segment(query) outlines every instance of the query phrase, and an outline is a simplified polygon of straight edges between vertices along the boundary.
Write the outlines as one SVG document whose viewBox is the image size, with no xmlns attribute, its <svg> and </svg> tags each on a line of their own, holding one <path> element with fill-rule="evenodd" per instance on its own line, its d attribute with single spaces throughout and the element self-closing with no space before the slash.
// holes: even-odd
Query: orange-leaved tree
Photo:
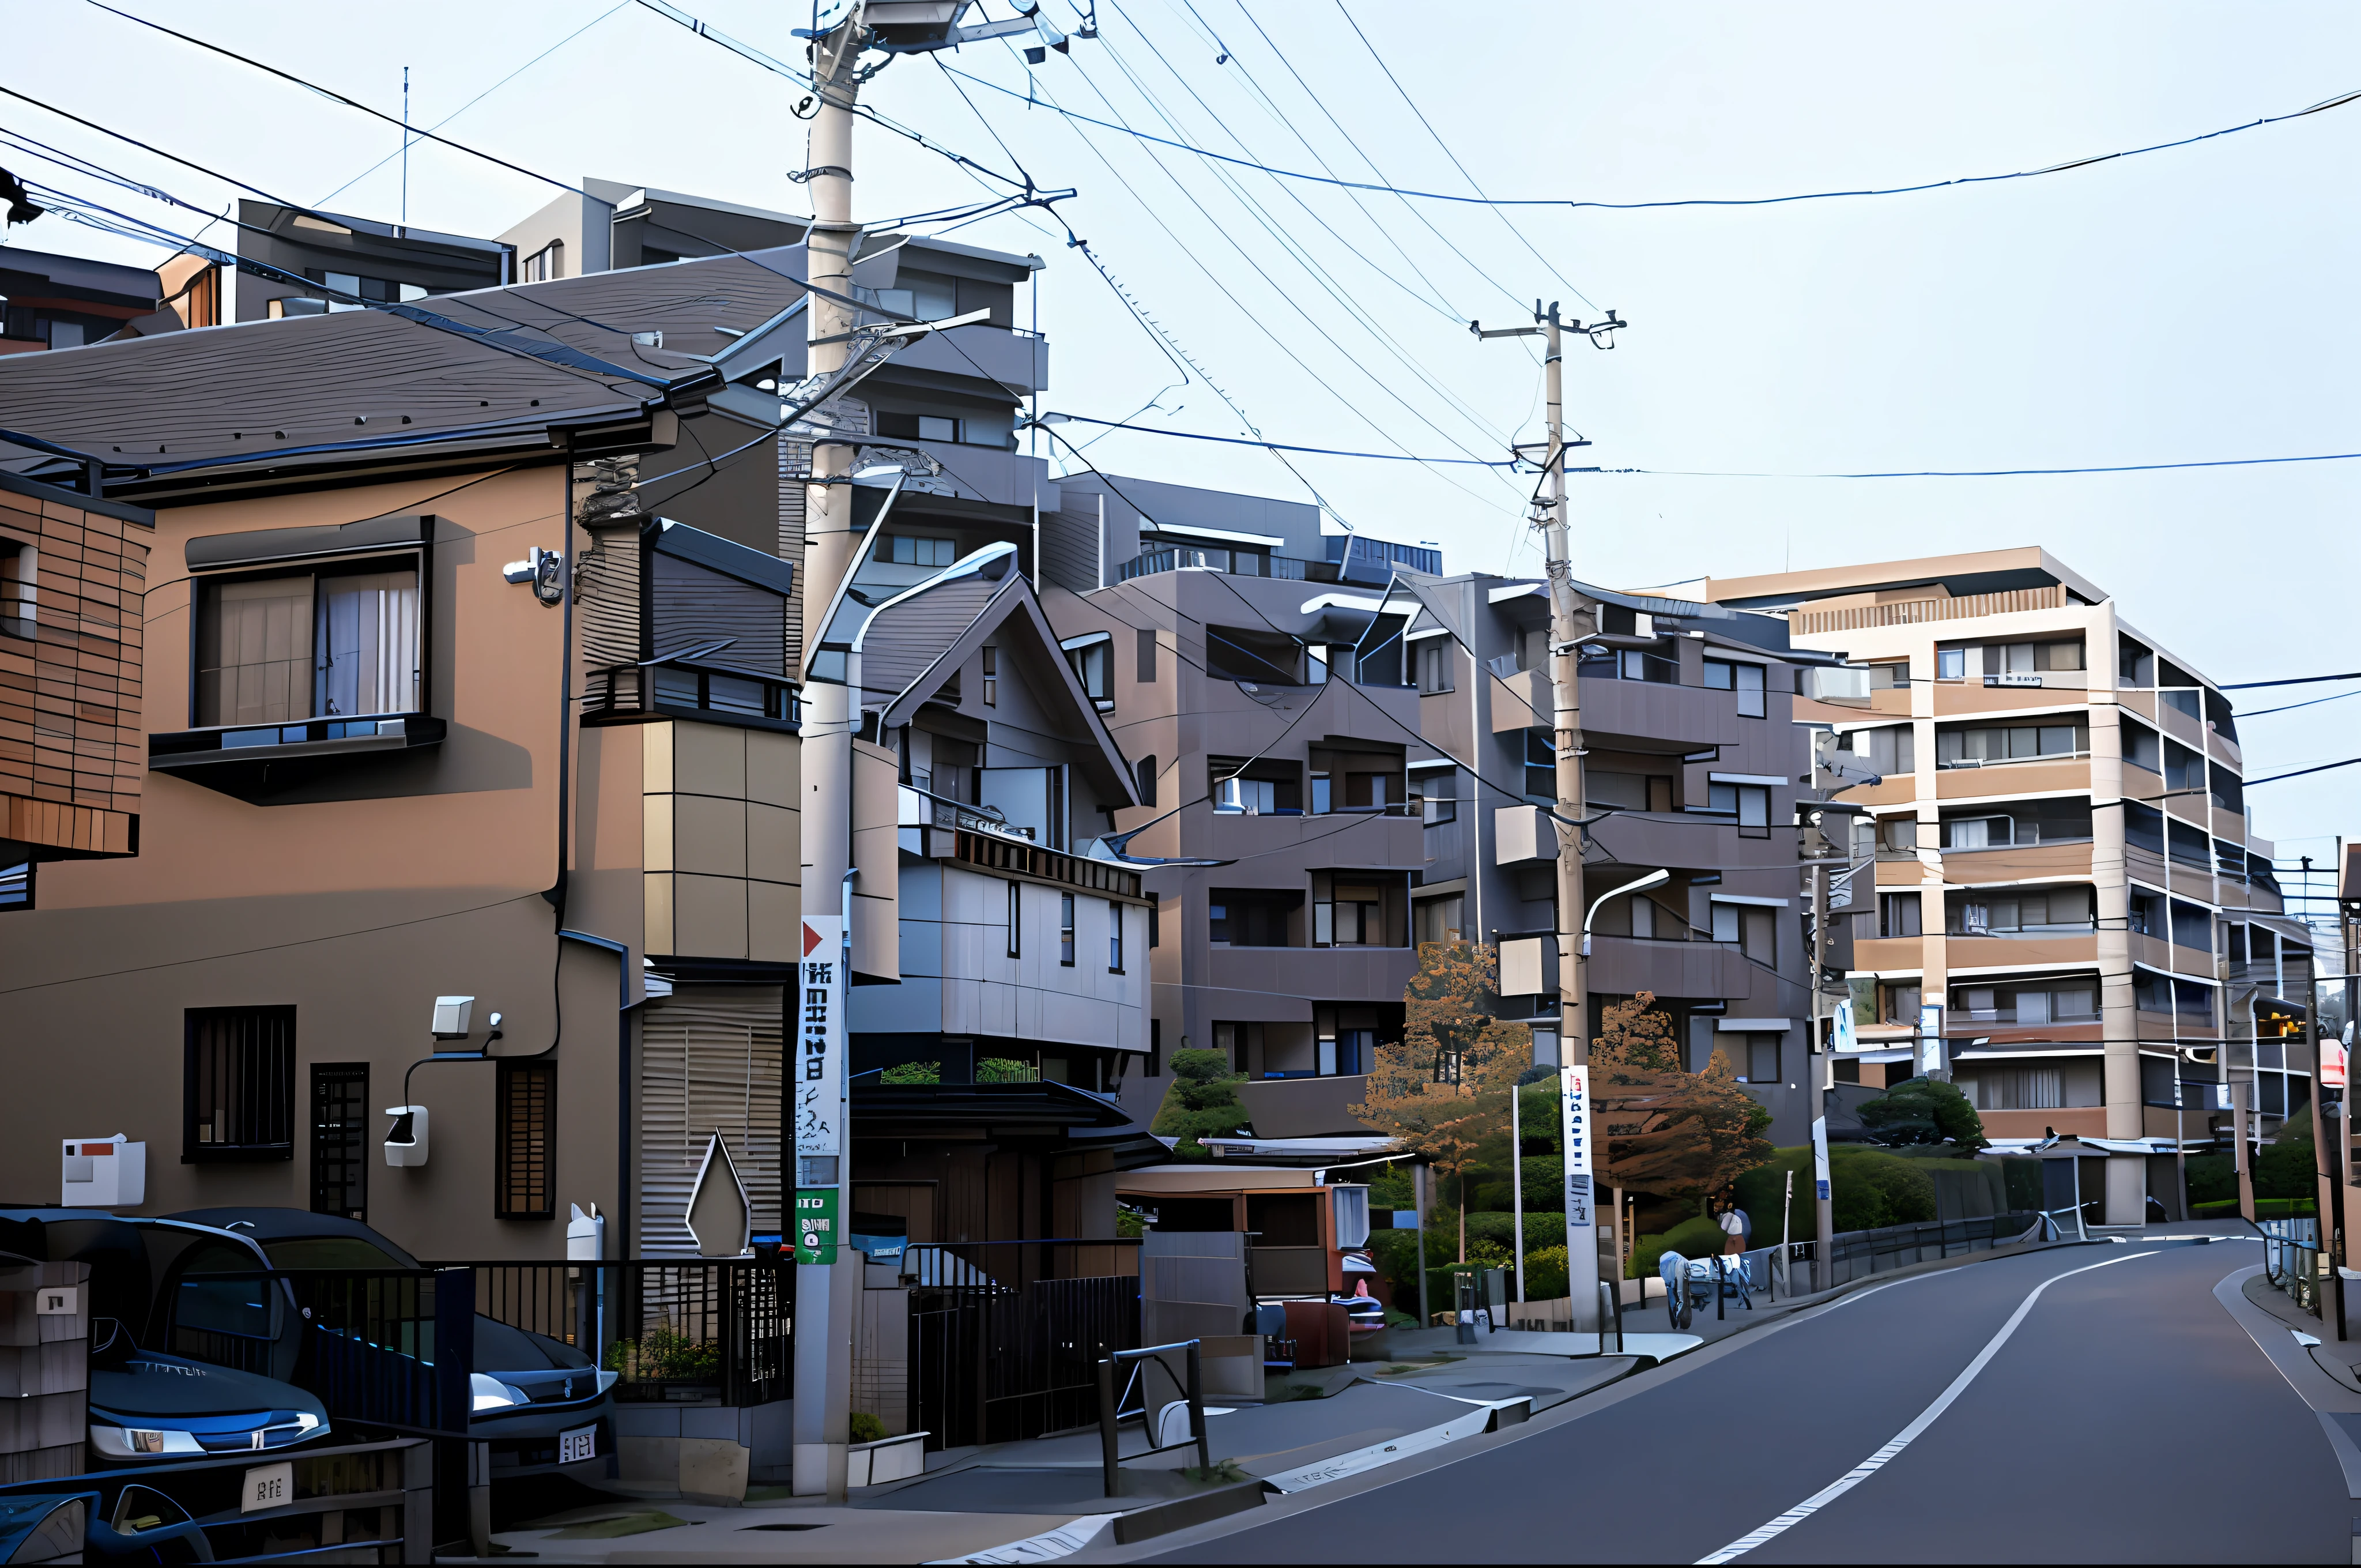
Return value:
<svg viewBox="0 0 2361 1568">
<path fill-rule="evenodd" d="M 1458 1260 L 1466 1261 L 1465 1172 L 1485 1141 L 1507 1131 L 1516 1079 L 1532 1062 L 1530 1029 L 1498 1017 L 1498 951 L 1488 945 L 1464 943 L 1429 943 L 1419 946 L 1420 968 L 1406 988 L 1404 1038 L 1378 1047 L 1363 1102 L 1348 1107 L 1352 1113 L 1460 1182 Z"/>
<path fill-rule="evenodd" d="M 1700 1073 L 1685 1070 L 1672 1019 L 1654 1006 L 1654 994 L 1642 991 L 1632 1001 L 1605 1006 L 1591 1052 L 1593 1112 L 1605 1128 L 1607 1157 L 1604 1179 L 1609 1186 L 1695 1201 L 1717 1191 L 1771 1157 L 1773 1149 L 1761 1135 L 1772 1117 L 1738 1086 L 1727 1056 L 1718 1047 Z"/>
</svg>

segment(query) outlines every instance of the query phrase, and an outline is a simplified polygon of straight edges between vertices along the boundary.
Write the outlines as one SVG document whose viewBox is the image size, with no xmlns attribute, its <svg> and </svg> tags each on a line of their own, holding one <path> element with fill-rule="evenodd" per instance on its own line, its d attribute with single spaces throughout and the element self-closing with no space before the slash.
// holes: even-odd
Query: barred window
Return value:
<svg viewBox="0 0 2361 1568">
<path fill-rule="evenodd" d="M 505 1219 L 545 1219 L 554 1217 L 555 1091 L 556 1069 L 553 1062 L 509 1059 L 499 1063 L 496 1190 L 496 1217 Z"/>
<path fill-rule="evenodd" d="M 293 1093 L 296 1009 L 291 1006 L 189 1009 L 185 1015 L 184 1113 L 183 1162 L 292 1160 L 294 1125 Z"/>
<path fill-rule="evenodd" d="M 368 1091 L 368 1066 L 365 1063 L 316 1063 L 311 1069 L 310 1210 L 363 1222 L 367 1218 L 366 1180 L 371 1120 Z"/>
</svg>

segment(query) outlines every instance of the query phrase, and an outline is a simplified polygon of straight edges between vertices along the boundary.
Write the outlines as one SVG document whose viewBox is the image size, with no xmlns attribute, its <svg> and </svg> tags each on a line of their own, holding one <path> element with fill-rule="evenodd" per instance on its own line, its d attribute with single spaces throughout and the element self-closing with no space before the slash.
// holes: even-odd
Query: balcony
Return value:
<svg viewBox="0 0 2361 1568">
<path fill-rule="evenodd" d="M 1191 546 L 1178 546 L 1145 553 L 1120 565 L 1116 580 L 1121 581 L 1189 568 L 1200 568 L 1243 576 L 1301 581 L 1306 576 L 1305 563 L 1295 559 L 1263 554 L 1255 551 Z"/>
<path fill-rule="evenodd" d="M 1405 987 L 1418 968 L 1414 948 L 1364 947 L 1283 948 L 1210 948 L 1205 955 L 1211 988 L 1252 993 L 1254 1003 L 1267 1011 L 1275 1004 L 1306 1017 L 1312 1001 L 1400 1003 Z M 1221 1016 L 1216 999 L 1208 999 L 1209 1010 Z M 1233 1013 L 1231 1016 L 1252 1017 L 1254 1013 Z"/>
<path fill-rule="evenodd" d="M 148 736 L 148 767 L 154 771 L 177 774 L 206 786 L 234 794 L 264 787 L 281 788 L 368 758 L 380 758 L 441 743 L 447 729 L 444 720 L 421 714 L 305 719 L 284 724 L 213 728 Z"/>
<path fill-rule="evenodd" d="M 1752 995 L 1759 981 L 1767 988 L 1773 978 L 1729 944 L 1593 935 L 1587 977 L 1588 987 L 1598 992 L 1621 994 L 1647 991 L 1664 997 L 1734 999 Z"/>
<path fill-rule="evenodd" d="M 1937 598 L 1929 598 L 1821 609 L 1799 609 L 1790 613 L 1791 635 L 1800 638 L 1835 632 L 1980 618 L 1984 616 L 2067 608 L 2066 589 L 2059 586 Z"/>
<path fill-rule="evenodd" d="M 983 323 L 929 334 L 898 350 L 890 362 L 895 371 L 917 369 L 970 380 L 981 379 L 994 383 L 994 394 L 1025 393 L 1047 387 L 1048 342 L 1038 334 Z"/>
<path fill-rule="evenodd" d="M 1946 801 L 1971 799 L 1987 795 L 2015 795 L 2090 791 L 2090 764 L 2085 752 L 2072 757 L 2040 757 L 1971 765 L 1949 764 L 1941 768 L 1937 774 L 1937 798 Z"/>
<path fill-rule="evenodd" d="M 1367 1126 L 1350 1114 L 1347 1107 L 1367 1099 L 1367 1075 L 1356 1075 L 1255 1080 L 1239 1083 L 1235 1091 L 1258 1139 L 1352 1135 L 1367 1133 Z"/>
</svg>

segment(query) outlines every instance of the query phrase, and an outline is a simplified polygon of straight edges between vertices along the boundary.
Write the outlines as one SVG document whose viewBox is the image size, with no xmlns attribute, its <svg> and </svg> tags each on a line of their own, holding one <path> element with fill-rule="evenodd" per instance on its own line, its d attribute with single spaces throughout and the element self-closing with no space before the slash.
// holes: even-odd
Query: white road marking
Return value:
<svg viewBox="0 0 2361 1568">
<path fill-rule="evenodd" d="M 1112 1513 L 1081 1517 L 1049 1531 L 957 1558 L 932 1560 L 939 1564 L 1016 1564 L 1054 1561 L 1096 1543 L 1115 1517 Z"/>
<path fill-rule="evenodd" d="M 2056 1275 L 2035 1288 L 1971 1363 L 1930 1405 L 1892 1440 L 1834 1483 L 1719 1551 L 1697 1561 L 1699 1566 L 1726 1564 L 1777 1537 L 1845 1494 L 1899 1455 L 1956 1400 L 2000 1350 L 2029 1313 L 2037 1300 L 2052 1285 L 2081 1273 L 2161 1254 L 2137 1251 Z"/>
</svg>

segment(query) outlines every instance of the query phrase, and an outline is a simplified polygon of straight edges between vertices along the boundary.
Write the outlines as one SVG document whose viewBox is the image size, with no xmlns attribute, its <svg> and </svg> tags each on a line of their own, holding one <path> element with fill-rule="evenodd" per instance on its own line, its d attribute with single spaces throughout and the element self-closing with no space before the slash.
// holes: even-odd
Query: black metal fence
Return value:
<svg viewBox="0 0 2361 1568">
<path fill-rule="evenodd" d="M 1922 1262 L 1960 1255 L 2034 1238 L 2043 1216 L 2028 1210 L 1980 1217 L 1919 1223 L 1837 1234 L 1832 1239 L 1833 1277 L 1821 1284 L 1822 1288 Z M 1788 1266 L 1797 1294 L 1807 1288 L 1808 1267 L 1817 1251 L 1817 1243 L 1804 1242 L 1790 1245 Z"/>
<path fill-rule="evenodd" d="M 961 1244 L 910 1249 L 903 1266 L 909 1279 L 908 1429 L 928 1431 L 929 1449 L 1018 1440 L 1087 1426 L 1097 1420 L 1098 1363 L 1116 1352 L 1137 1348 L 1141 1323 L 1136 1241 Z M 1063 1263 L 1109 1270 L 1080 1277 L 1046 1277 L 1039 1272 Z"/>
</svg>

